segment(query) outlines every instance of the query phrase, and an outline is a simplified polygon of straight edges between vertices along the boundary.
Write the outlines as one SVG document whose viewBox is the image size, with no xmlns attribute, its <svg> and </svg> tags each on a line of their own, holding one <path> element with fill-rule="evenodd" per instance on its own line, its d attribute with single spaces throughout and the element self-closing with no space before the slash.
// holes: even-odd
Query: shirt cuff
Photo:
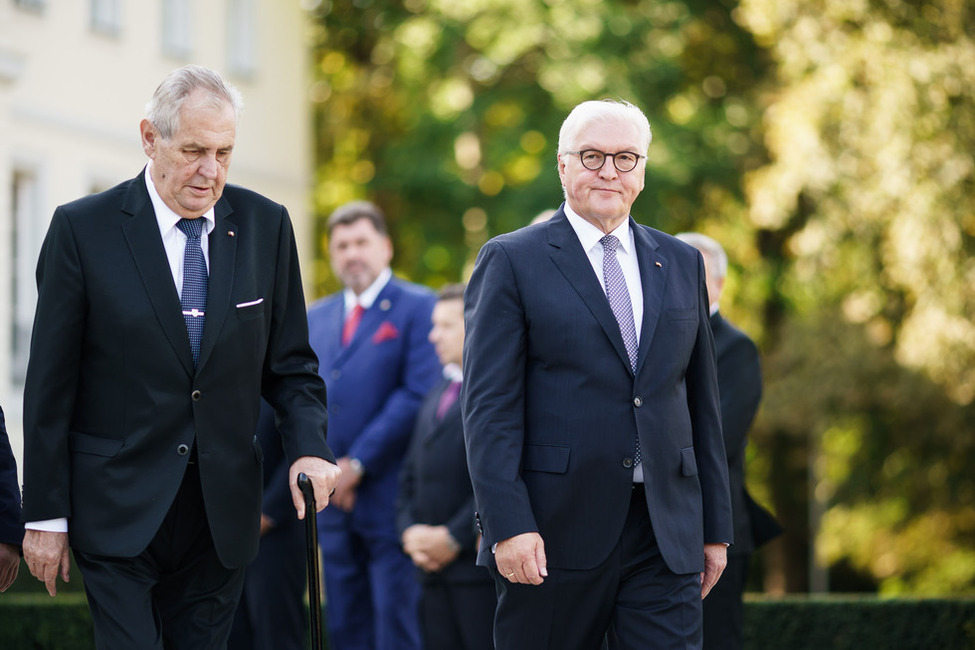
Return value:
<svg viewBox="0 0 975 650">
<path fill-rule="evenodd" d="M 68 533 L 68 522 L 67 518 L 55 518 L 57 519 L 52 519 L 25 523 L 25 528 L 29 530 L 34 530 L 46 532 L 64 533 Z"/>
</svg>

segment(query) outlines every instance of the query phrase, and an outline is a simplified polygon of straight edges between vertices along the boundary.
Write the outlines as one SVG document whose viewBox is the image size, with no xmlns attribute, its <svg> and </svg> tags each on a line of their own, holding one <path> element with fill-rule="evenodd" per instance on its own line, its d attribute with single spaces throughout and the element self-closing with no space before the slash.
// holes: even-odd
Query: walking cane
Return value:
<svg viewBox="0 0 975 650">
<path fill-rule="evenodd" d="M 312 650 L 322 650 L 322 622 L 321 595 L 319 577 L 319 557 L 317 531 L 317 513 L 313 486 L 306 474 L 300 473 L 298 477 L 298 485 L 304 497 L 305 505 L 306 540 L 307 560 L 307 577 L 309 600 L 310 631 Z"/>
</svg>

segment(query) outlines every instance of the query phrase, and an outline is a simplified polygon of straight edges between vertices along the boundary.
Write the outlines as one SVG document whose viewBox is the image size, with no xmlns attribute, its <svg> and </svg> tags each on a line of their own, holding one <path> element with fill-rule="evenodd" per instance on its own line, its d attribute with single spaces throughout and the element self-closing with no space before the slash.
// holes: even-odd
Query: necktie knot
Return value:
<svg viewBox="0 0 975 650">
<path fill-rule="evenodd" d="M 200 218 L 191 219 L 183 218 L 178 221 L 176 225 L 188 238 L 200 239 L 202 234 L 204 218 L 200 217 Z"/>
<path fill-rule="evenodd" d="M 615 253 L 620 244 L 619 239 L 613 235 L 607 235 L 600 239 L 600 241 L 604 250 L 604 254 Z"/>
</svg>

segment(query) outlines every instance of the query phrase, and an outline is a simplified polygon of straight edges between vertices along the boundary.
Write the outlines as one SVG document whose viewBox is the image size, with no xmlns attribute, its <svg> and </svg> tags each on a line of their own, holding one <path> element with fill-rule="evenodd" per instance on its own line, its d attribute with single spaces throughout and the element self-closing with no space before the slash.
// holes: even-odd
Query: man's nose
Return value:
<svg viewBox="0 0 975 650">
<path fill-rule="evenodd" d="M 216 154 L 211 155 L 207 154 L 202 156 L 199 167 L 199 173 L 206 178 L 211 179 L 216 178 L 219 165 L 216 159 Z"/>
</svg>

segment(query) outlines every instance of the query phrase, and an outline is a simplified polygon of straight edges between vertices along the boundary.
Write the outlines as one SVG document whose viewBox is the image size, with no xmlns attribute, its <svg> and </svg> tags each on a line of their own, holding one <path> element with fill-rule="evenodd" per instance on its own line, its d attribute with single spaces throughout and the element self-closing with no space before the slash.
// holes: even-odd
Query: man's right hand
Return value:
<svg viewBox="0 0 975 650">
<path fill-rule="evenodd" d="M 52 597 L 56 595 L 56 580 L 59 573 L 65 582 L 70 582 L 69 573 L 70 568 L 68 538 L 67 533 L 42 531 L 27 529 L 25 533 L 23 544 L 23 554 L 32 575 L 45 584 L 48 592 Z"/>
<path fill-rule="evenodd" d="M 513 583 L 540 585 L 547 576 L 547 564 L 542 537 L 537 532 L 520 534 L 502 541 L 497 544 L 495 551 L 495 558 L 497 569 L 501 576 Z"/>
</svg>

